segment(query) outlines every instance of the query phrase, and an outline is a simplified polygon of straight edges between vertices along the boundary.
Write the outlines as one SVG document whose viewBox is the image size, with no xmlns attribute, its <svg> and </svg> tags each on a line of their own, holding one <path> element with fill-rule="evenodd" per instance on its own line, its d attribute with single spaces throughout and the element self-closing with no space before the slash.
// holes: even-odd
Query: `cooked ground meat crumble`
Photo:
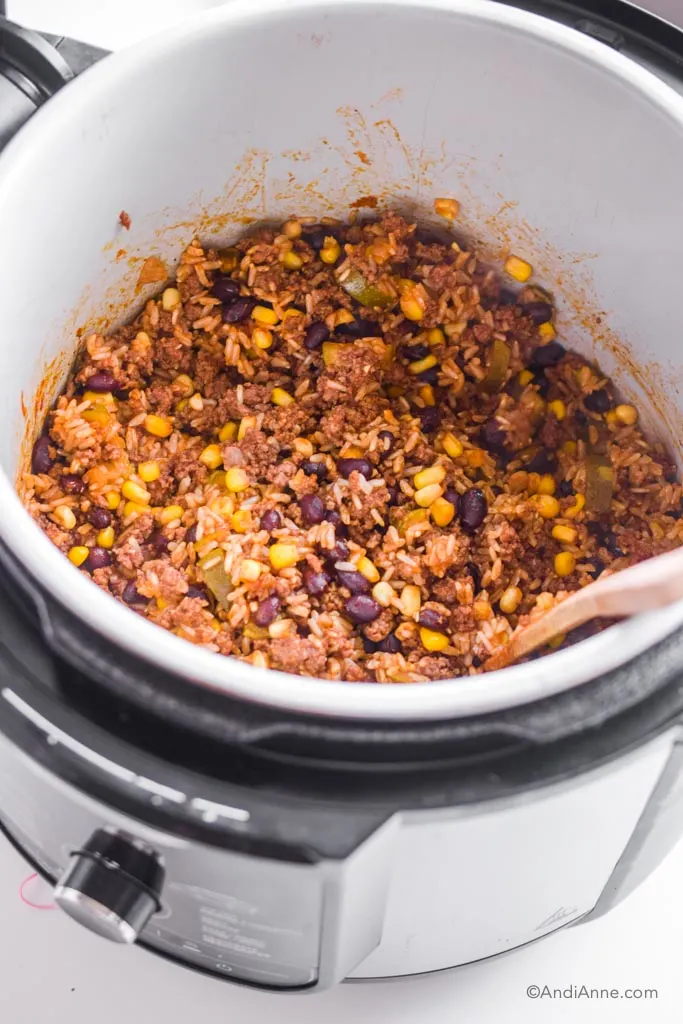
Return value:
<svg viewBox="0 0 683 1024">
<path fill-rule="evenodd" d="M 402 683 L 474 674 L 515 629 L 591 580 L 681 544 L 681 489 L 665 450 L 644 440 L 634 407 L 618 402 L 609 379 L 558 341 L 551 298 L 530 280 L 532 267 L 511 255 L 502 274 L 480 265 L 473 253 L 390 212 L 375 221 L 349 224 L 292 220 L 277 228 L 258 228 L 220 252 L 194 242 L 183 255 L 174 280 L 131 323 L 106 336 L 91 334 L 36 446 L 21 488 L 27 507 L 53 542 L 103 589 L 161 627 L 203 647 L 265 667 L 328 679 Z M 449 219 L 458 211 L 455 200 L 436 200 L 436 211 Z"/>
</svg>

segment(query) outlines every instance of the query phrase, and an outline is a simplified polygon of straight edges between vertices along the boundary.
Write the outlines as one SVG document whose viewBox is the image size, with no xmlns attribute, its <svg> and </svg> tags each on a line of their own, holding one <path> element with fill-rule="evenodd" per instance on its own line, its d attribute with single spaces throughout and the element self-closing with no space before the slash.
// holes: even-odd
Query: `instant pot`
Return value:
<svg viewBox="0 0 683 1024">
<path fill-rule="evenodd" d="M 683 34 L 621 0 L 492 3 L 485 0 L 259 0 L 235 2 L 116 55 L 0 22 L 0 146 L 0 206 L 2 309 L 0 406 L 0 821 L 7 837 L 54 887 L 55 901 L 80 924 L 115 942 L 135 944 L 182 965 L 259 988 L 317 991 L 344 979 L 377 979 L 436 971 L 491 957 L 604 913 L 635 889 L 683 833 L 683 604 L 637 618 L 547 657 L 484 676 L 414 685 L 342 684 L 272 672 L 215 655 L 168 634 L 108 597 L 63 558 L 24 511 L 14 490 L 25 456 L 62 382 L 85 326 L 128 317 L 148 293 L 135 289 L 141 261 L 152 253 L 172 264 L 194 233 L 224 243 L 253 220 L 309 214 L 346 216 L 351 205 L 390 202 L 429 220 L 435 196 L 456 195 L 463 211 L 456 226 L 497 260 L 504 248 L 523 255 L 557 296 L 560 337 L 601 363 L 682 462 L 683 371 L 677 305 L 683 199 Z"/>
</svg>

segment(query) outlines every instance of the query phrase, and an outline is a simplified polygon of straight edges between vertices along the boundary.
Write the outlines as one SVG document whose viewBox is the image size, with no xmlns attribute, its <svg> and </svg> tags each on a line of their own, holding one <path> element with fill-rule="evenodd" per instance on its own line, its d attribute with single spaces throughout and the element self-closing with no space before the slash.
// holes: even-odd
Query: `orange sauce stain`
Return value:
<svg viewBox="0 0 683 1024">
<path fill-rule="evenodd" d="M 378 198 L 375 196 L 365 196 L 359 198 L 350 204 L 351 208 L 355 209 L 366 208 L 376 209 L 378 205 Z"/>
<path fill-rule="evenodd" d="M 371 161 L 365 152 L 360 149 L 355 150 L 355 154 L 359 159 L 362 163 L 368 166 L 371 164 Z"/>
</svg>

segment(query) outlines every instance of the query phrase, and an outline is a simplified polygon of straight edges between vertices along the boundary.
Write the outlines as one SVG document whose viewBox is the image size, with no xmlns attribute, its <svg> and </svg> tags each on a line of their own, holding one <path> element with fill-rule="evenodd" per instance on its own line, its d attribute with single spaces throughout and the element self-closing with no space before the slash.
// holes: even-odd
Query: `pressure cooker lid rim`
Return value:
<svg viewBox="0 0 683 1024">
<path fill-rule="evenodd" d="M 628 662 L 683 624 L 683 603 L 617 626 L 575 646 L 529 664 L 478 677 L 407 686 L 323 682 L 257 668 L 196 647 L 155 627 L 96 587 L 65 560 L 23 508 L 8 477 L 0 469 L 0 506 L 3 510 L 2 534 L 9 549 L 20 557 L 29 576 L 44 583 L 62 606 L 72 609 L 93 630 L 136 655 L 203 686 L 258 703 L 304 713 L 368 719 L 427 719 L 464 717 L 521 705 L 570 689 Z M 426 0 L 420 10 L 458 14 L 538 36 L 586 61 L 596 61 L 607 71 L 631 85 L 683 131 L 683 99 L 651 73 L 594 40 L 545 18 L 498 4 L 482 5 L 476 0 Z M 286 6 L 278 0 L 259 0 L 258 4 L 236 0 L 226 7 L 205 13 L 188 24 L 170 29 L 157 38 L 146 40 L 100 63 L 49 102 L 56 115 L 60 104 L 69 104 L 72 117 L 79 105 L 86 113 L 105 100 L 120 78 L 146 58 L 175 51 L 192 35 L 203 34 L 218 24 L 234 24 L 278 13 L 290 15 L 320 6 L 317 0 L 298 0 Z M 10 199 L 27 161 L 39 160 L 60 124 L 59 116 L 51 122 L 51 110 L 41 110 L 17 136 L 3 156 L 3 175 L 0 179 L 0 210 Z M 414 0 L 345 0 L 344 11 L 370 7 L 414 8 Z M 49 616 L 42 626 L 49 634 Z M 341 8 L 339 0 L 328 6 Z"/>
</svg>

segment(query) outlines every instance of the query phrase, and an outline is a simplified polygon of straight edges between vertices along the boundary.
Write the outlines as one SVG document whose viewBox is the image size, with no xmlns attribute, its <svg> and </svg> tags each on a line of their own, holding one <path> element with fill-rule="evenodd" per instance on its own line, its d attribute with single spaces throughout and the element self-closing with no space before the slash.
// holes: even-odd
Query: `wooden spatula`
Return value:
<svg viewBox="0 0 683 1024">
<path fill-rule="evenodd" d="M 683 547 L 674 551 L 655 557 L 590 584 L 551 609 L 537 620 L 513 633 L 509 643 L 495 652 L 484 664 L 484 670 L 489 671 L 506 667 L 544 645 L 558 635 L 566 633 L 595 618 L 621 618 L 664 607 L 683 598 Z"/>
</svg>

